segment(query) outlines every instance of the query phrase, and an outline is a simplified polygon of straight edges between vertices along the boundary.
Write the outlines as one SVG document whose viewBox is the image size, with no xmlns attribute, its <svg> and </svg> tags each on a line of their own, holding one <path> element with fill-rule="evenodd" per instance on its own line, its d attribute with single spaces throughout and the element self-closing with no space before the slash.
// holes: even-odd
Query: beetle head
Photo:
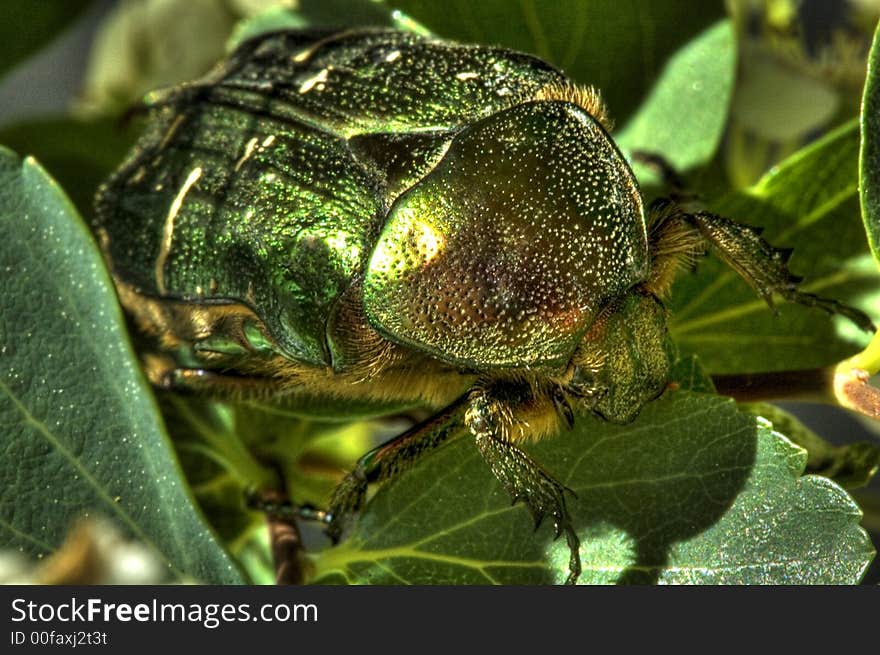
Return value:
<svg viewBox="0 0 880 655">
<path fill-rule="evenodd" d="M 569 394 L 581 400 L 583 405 L 612 422 L 625 423 L 634 419 L 643 405 L 661 394 L 668 384 L 672 347 L 667 334 L 666 311 L 659 299 L 636 288 L 605 307 L 591 328 L 585 335 L 573 362 L 573 376 L 567 387 Z"/>
</svg>

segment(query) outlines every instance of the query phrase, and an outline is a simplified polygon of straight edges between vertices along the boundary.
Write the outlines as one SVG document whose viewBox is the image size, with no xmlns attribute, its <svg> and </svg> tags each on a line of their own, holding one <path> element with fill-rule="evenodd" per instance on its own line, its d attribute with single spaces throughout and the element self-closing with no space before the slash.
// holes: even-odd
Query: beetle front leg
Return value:
<svg viewBox="0 0 880 655">
<path fill-rule="evenodd" d="M 422 456 L 463 432 L 467 396 L 463 396 L 437 414 L 372 450 L 359 459 L 354 469 L 340 483 L 333 492 L 326 515 L 327 527 L 325 531 L 334 543 L 338 542 L 349 519 L 360 511 L 365 500 L 368 484 L 389 479 L 416 463 Z"/>
<path fill-rule="evenodd" d="M 569 573 L 565 584 L 574 584 L 581 573 L 580 551 L 580 541 L 574 529 L 566 507 L 564 495 L 566 491 L 572 492 L 554 479 L 526 454 L 507 438 L 505 424 L 507 413 L 499 402 L 479 396 L 472 402 L 466 418 L 467 425 L 474 436 L 477 448 L 495 476 L 515 503 L 521 499 L 532 514 L 536 530 L 547 515 L 552 516 L 557 538 L 564 533 L 570 552 Z"/>
<path fill-rule="evenodd" d="M 834 300 L 801 291 L 797 286 L 802 279 L 791 274 L 786 264 L 792 250 L 775 248 L 760 237 L 760 230 L 708 212 L 698 212 L 684 215 L 684 219 L 690 221 L 724 261 L 740 275 L 773 308 L 772 294 L 776 293 L 790 302 L 821 309 L 830 314 L 840 314 L 865 331 L 873 332 L 875 328 L 870 318 L 864 312 Z"/>
<path fill-rule="evenodd" d="M 687 212 L 671 201 L 656 204 L 650 231 L 651 250 L 653 255 L 652 272 L 644 285 L 659 297 L 665 297 L 680 266 L 694 263 L 708 245 L 729 266 L 741 277 L 774 309 L 773 296 L 777 294 L 789 302 L 817 308 L 829 313 L 842 315 L 864 331 L 874 332 L 875 328 L 869 316 L 860 310 L 837 301 L 803 291 L 798 286 L 802 279 L 790 273 L 787 263 L 792 251 L 786 248 L 775 248 L 761 237 L 761 229 L 740 223 L 719 215 L 704 211 Z"/>
<path fill-rule="evenodd" d="M 144 370 L 149 381 L 157 388 L 167 391 L 188 393 L 228 400 L 239 400 L 247 398 L 267 398 L 277 394 L 277 383 L 275 379 L 232 374 L 204 368 L 181 367 L 169 356 L 149 354 L 143 358 Z"/>
</svg>

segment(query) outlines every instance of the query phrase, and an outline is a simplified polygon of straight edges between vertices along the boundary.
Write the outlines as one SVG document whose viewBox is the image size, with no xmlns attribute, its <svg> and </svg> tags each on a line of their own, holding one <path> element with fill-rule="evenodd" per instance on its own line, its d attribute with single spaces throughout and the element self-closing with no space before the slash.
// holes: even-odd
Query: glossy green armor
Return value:
<svg viewBox="0 0 880 655">
<path fill-rule="evenodd" d="M 521 104 L 465 126 L 453 139 L 445 155 L 427 175 L 395 201 L 369 263 L 364 286 L 364 302 L 369 318 L 389 339 L 426 350 L 443 361 L 481 369 L 566 365 L 600 307 L 645 277 L 648 264 L 647 243 L 641 201 L 632 173 L 600 125 L 581 108 L 568 102 L 544 101 Z"/>
<path fill-rule="evenodd" d="M 398 192 L 429 171 L 452 134 L 464 124 L 510 105 L 512 94 L 529 93 L 561 76 L 536 59 L 503 51 L 430 42 L 403 33 L 379 31 L 327 37 L 287 32 L 260 37 L 246 44 L 208 78 L 149 99 L 158 118 L 123 167 L 102 187 L 97 204 L 96 227 L 106 232 L 115 275 L 149 295 L 220 302 L 245 300 L 266 324 L 274 341 L 291 357 L 308 363 L 333 363 L 325 332 L 332 305 L 365 267 L 389 206 Z M 415 76 L 407 62 L 432 62 L 432 66 Z M 422 101 L 429 88 L 436 102 Z M 410 143 L 405 137 L 408 131 L 418 133 Z M 478 79 L 460 73 L 478 71 Z"/>
<path fill-rule="evenodd" d="M 342 366 L 333 346 L 332 309 L 343 292 L 364 276 L 364 306 L 373 325 L 389 340 L 422 349 L 443 360 L 467 367 L 560 364 L 569 356 L 599 305 L 645 276 L 647 248 L 641 205 L 633 176 L 601 127 L 581 107 L 558 101 L 527 102 L 542 88 L 566 82 L 561 74 L 536 58 L 502 49 L 456 45 L 393 31 L 359 31 L 332 35 L 281 31 L 248 41 L 207 78 L 148 98 L 155 120 L 126 163 L 99 192 L 95 225 L 106 233 L 115 276 L 144 294 L 210 303 L 245 302 L 266 325 L 271 339 L 289 358 L 311 364 Z"/>
</svg>

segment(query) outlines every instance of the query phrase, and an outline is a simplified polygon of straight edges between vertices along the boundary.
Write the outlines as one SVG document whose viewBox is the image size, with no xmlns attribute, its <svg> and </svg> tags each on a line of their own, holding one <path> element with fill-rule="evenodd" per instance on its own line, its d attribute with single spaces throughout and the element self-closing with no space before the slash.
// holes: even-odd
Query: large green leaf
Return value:
<svg viewBox="0 0 880 655">
<path fill-rule="evenodd" d="M 794 247 L 790 269 L 805 278 L 802 289 L 859 306 L 880 319 L 880 276 L 869 254 L 864 229 L 859 219 L 858 163 L 859 135 L 854 121 L 794 155 L 745 192 L 730 194 L 711 208 L 738 221 L 766 228 L 763 236 L 776 247 Z M 828 366 L 854 353 L 866 344 L 868 336 L 841 318 L 830 319 L 820 311 L 781 303 L 777 317 L 738 276 L 712 256 L 700 263 L 697 275 L 683 275 L 673 288 L 671 333 L 684 354 L 697 354 L 711 373 L 733 373 L 799 369 Z"/>
<path fill-rule="evenodd" d="M 57 549 L 74 520 L 85 515 L 104 514 L 135 538 L 154 548 L 173 574 L 215 583 L 242 583 L 242 577 L 194 507 L 171 451 L 148 387 L 130 347 L 109 277 L 84 225 L 60 189 L 31 158 L 23 161 L 6 149 L 0 150 L 0 215 L 4 237 L 0 246 L 0 268 L 4 276 L 4 291 L 0 305 L 0 501 L 0 546 L 42 556 Z"/>
<path fill-rule="evenodd" d="M 629 117 L 653 84 L 667 57 L 704 29 L 724 16 L 723 4 L 719 2 L 701 2 L 698 8 L 685 0 L 659 0 L 648 2 L 637 0 L 569 0 L 550 2 L 495 0 L 451 0 L 444 2 L 429 0 L 386 0 L 386 4 L 401 9 L 439 36 L 468 42 L 495 44 L 532 53 L 561 68 L 576 81 L 597 86 L 607 101 L 613 118 L 619 122 Z"/>
<path fill-rule="evenodd" d="M 89 0 L 65 0 L 61 2 L 35 2 L 31 0 L 4 0 L 2 10 L 3 17 L 0 21 L 0 77 L 16 64 L 37 50 L 52 38 L 64 27 L 70 24 L 81 11 L 89 4 Z"/>
<path fill-rule="evenodd" d="M 648 97 L 633 117 L 614 138 L 628 156 L 634 151 L 659 154 L 680 173 L 709 161 L 715 153 L 724 130 L 733 89 L 736 69 L 736 43 L 732 23 L 723 21 L 708 29 L 671 57 Z M 636 164 L 636 172 L 642 184 L 651 179 L 643 168 Z"/>
<path fill-rule="evenodd" d="M 868 63 L 868 70 L 864 93 L 861 121 L 861 147 L 860 156 L 861 202 L 862 215 L 871 248 L 876 259 L 880 262 L 880 25 L 878 25 Z"/>
<path fill-rule="evenodd" d="M 807 472 L 828 477 L 847 489 L 853 489 L 867 485 L 876 474 L 880 465 L 880 447 L 867 441 L 835 445 L 825 440 L 802 423 L 797 417 L 774 405 L 762 403 L 741 403 L 740 408 L 748 413 L 766 418 L 793 442 L 806 450 L 808 455 L 806 467 Z"/>
<path fill-rule="evenodd" d="M 582 542 L 583 583 L 637 582 L 686 583 L 856 583 L 874 555 L 870 540 L 858 524 L 861 513 L 849 496 L 830 480 L 816 476 L 802 477 L 807 453 L 770 428 L 769 423 L 741 414 L 731 400 L 690 392 L 676 392 L 648 405 L 634 424 L 617 427 L 599 419 L 581 418 L 572 432 L 529 448 L 538 461 L 576 493 L 568 505 Z M 553 541 L 549 525 L 534 533 L 529 515 L 522 506 L 512 506 L 469 440 L 461 440 L 444 448 L 376 493 L 347 541 L 314 557 L 316 583 L 423 583 L 463 584 L 560 582 L 565 577 L 568 555 L 563 540 Z"/>
</svg>

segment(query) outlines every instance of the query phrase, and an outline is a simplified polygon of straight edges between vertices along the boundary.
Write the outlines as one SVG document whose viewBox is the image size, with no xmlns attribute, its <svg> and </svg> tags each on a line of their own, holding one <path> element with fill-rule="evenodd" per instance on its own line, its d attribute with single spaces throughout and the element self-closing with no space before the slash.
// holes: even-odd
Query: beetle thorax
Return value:
<svg viewBox="0 0 880 655">
<path fill-rule="evenodd" d="M 632 173 L 599 124 L 579 107 L 565 101 L 526 102 L 461 130 L 436 168 L 394 202 L 368 266 L 364 287 L 365 308 L 372 323 L 389 340 L 424 350 L 443 360 L 479 370 L 564 367 L 601 307 L 645 277 L 647 249 L 641 200 Z"/>
</svg>

